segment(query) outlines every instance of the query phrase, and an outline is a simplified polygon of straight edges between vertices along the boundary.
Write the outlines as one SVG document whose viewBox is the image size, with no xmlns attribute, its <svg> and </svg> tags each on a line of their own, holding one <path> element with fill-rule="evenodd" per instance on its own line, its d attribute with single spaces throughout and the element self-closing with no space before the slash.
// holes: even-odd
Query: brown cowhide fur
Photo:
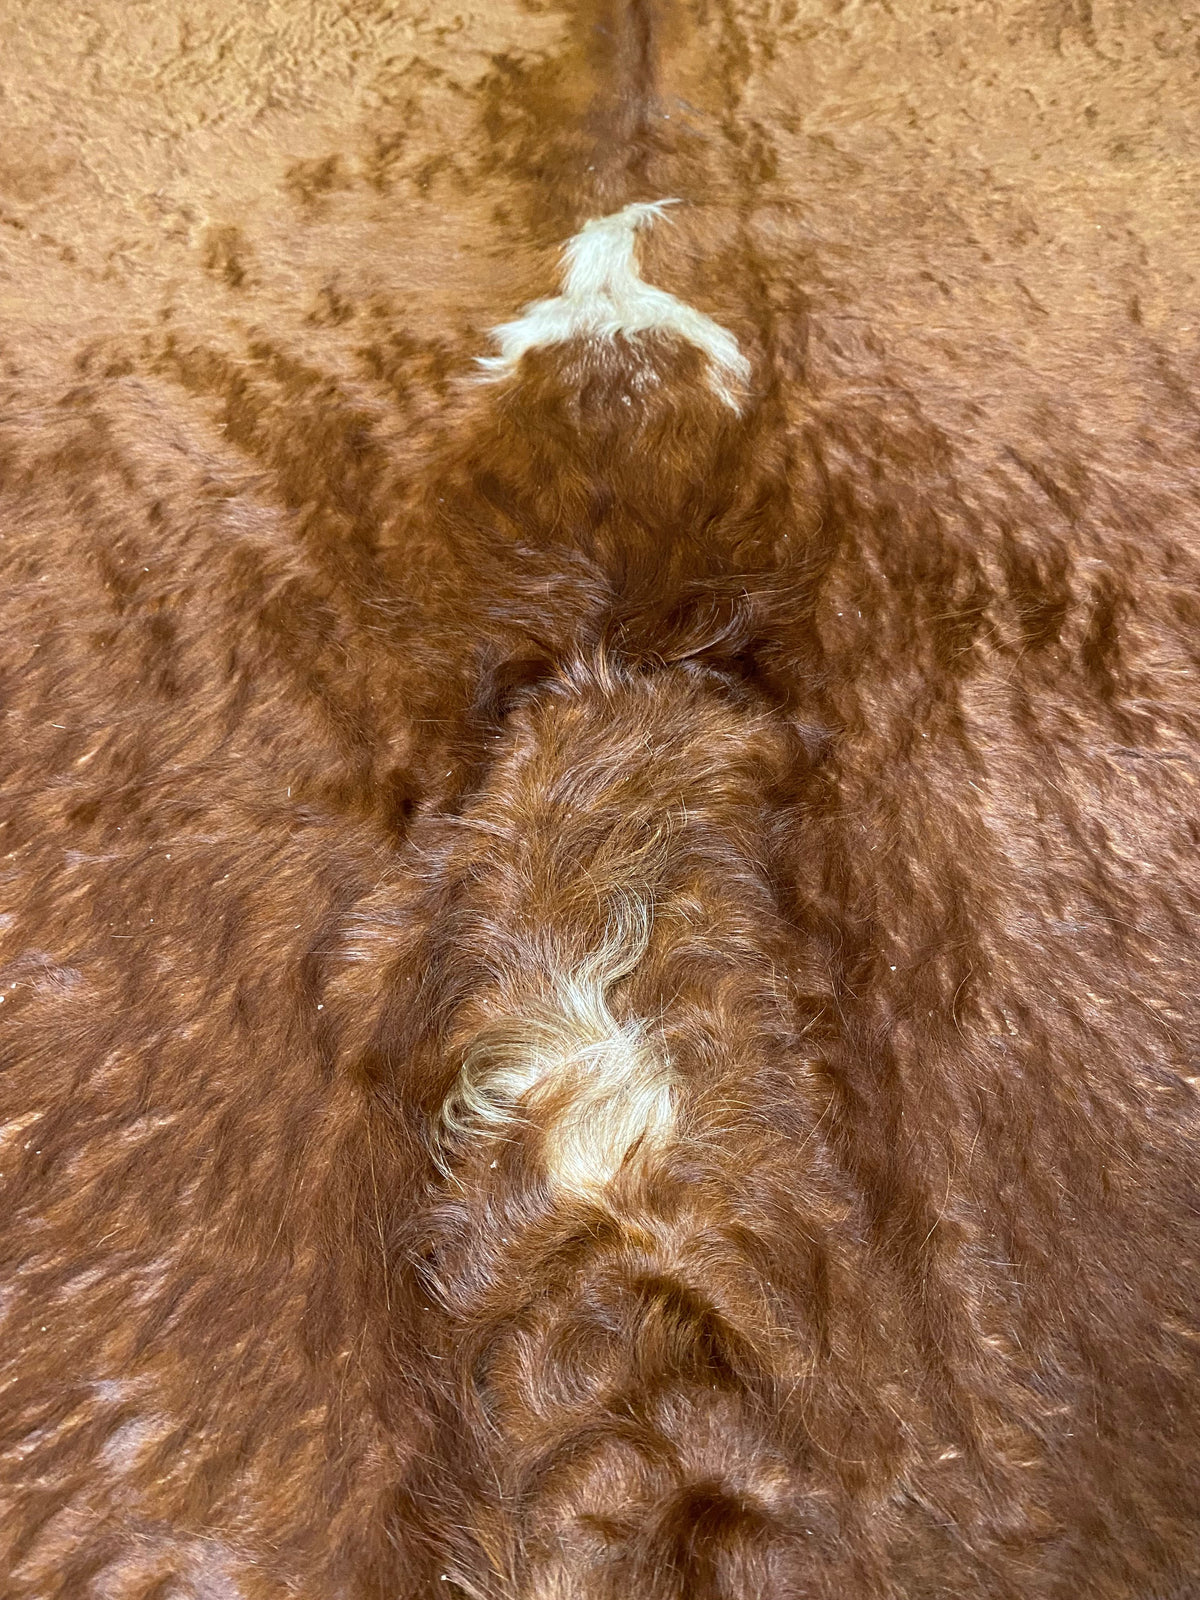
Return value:
<svg viewBox="0 0 1200 1600">
<path fill-rule="evenodd" d="M 0 1592 L 17 1600 L 1179 1600 L 1200 1594 L 1200 861 L 1200 387 L 1200 19 L 1178 0 L 544 0 L 44 5 L 8 0 L 0 65 L 0 1257 Z M 702 349 L 670 334 L 545 343 L 487 382 L 490 330 L 558 291 L 561 247 L 591 219 L 670 197 L 636 238 L 641 275 L 734 336 L 750 377 L 723 398 Z"/>
</svg>

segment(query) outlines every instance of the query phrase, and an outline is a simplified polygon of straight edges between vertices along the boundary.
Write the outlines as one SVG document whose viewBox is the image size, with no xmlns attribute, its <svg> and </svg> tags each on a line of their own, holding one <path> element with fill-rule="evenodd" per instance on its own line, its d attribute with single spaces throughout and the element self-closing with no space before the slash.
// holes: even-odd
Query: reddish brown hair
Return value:
<svg viewBox="0 0 1200 1600">
<path fill-rule="evenodd" d="M 197 15 L 183 36 L 100 1 L 86 61 L 49 14 L 15 31 L 0 196 L 8 262 L 0 450 L 0 822 L 0 1226 L 2 1571 L 22 1600 L 737 1598 L 1188 1600 L 1200 1584 L 1200 1275 L 1196 1211 L 1197 617 L 1194 184 L 1185 183 L 1194 55 L 1176 5 L 1013 4 L 961 16 L 918 6 L 491 6 L 478 13 L 241 15 Z M 538 333 L 498 372 L 490 332 L 561 292 L 560 249 L 590 221 L 671 196 L 631 244 L 643 282 L 706 319 Z"/>
</svg>

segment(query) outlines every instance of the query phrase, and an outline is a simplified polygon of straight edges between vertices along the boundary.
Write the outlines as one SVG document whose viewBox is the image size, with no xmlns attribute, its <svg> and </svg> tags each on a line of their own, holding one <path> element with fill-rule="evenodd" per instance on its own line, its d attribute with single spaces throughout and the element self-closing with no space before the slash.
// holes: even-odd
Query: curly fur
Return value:
<svg viewBox="0 0 1200 1600">
<path fill-rule="evenodd" d="M 1196 1209 L 1200 719 L 1194 27 L 1177 4 L 657 4 L 123 6 L 96 0 L 86 14 L 17 4 L 0 66 L 0 565 L 0 1590 L 18 1600 L 809 1600 L 1192 1600 L 1200 1591 L 1200 1220 Z M 493 328 L 504 379 L 478 381 Z"/>
</svg>

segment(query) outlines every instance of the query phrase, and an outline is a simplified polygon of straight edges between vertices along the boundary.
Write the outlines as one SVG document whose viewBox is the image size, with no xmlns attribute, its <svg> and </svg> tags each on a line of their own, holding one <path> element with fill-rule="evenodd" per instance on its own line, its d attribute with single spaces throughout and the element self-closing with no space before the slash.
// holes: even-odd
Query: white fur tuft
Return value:
<svg viewBox="0 0 1200 1600">
<path fill-rule="evenodd" d="M 675 1132 L 672 1071 L 641 1021 L 618 1022 L 608 1006 L 607 993 L 612 984 L 632 970 L 646 948 L 650 914 L 639 900 L 611 920 L 604 943 L 581 963 L 544 976 L 541 992 L 524 1000 L 483 1028 L 465 1049 L 461 1073 L 442 1113 L 443 1139 L 503 1138 L 515 1127 L 536 1124 L 543 1128 L 543 1155 L 548 1176 L 556 1188 L 579 1197 L 594 1198 L 635 1152 L 642 1157 L 667 1144 Z"/>
<path fill-rule="evenodd" d="M 525 352 L 576 338 L 611 341 L 620 335 L 633 341 L 646 334 L 672 335 L 693 344 L 708 358 L 710 388 L 736 412 L 740 407 L 735 391 L 747 387 L 751 369 L 732 334 L 713 320 L 664 290 L 649 285 L 640 277 L 635 258 L 636 230 L 661 217 L 673 199 L 633 204 L 612 215 L 589 221 L 564 247 L 563 291 L 558 297 L 530 303 L 518 319 L 491 330 L 500 354 L 481 358 L 479 364 L 497 379 L 512 374 Z"/>
</svg>

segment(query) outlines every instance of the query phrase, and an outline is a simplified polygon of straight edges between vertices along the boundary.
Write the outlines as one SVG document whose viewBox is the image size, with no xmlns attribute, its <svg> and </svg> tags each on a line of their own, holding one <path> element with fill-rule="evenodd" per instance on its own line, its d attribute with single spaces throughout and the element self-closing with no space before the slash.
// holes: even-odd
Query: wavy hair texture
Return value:
<svg viewBox="0 0 1200 1600">
<path fill-rule="evenodd" d="M 25 1600 L 1186 1600 L 1200 1597 L 1200 819 L 1197 30 L 1178 0 L 998 0 L 989 6 L 898 0 L 491 0 L 483 6 L 89 0 L 86 11 L 12 4 L 0 81 L 0 1595 Z"/>
</svg>

